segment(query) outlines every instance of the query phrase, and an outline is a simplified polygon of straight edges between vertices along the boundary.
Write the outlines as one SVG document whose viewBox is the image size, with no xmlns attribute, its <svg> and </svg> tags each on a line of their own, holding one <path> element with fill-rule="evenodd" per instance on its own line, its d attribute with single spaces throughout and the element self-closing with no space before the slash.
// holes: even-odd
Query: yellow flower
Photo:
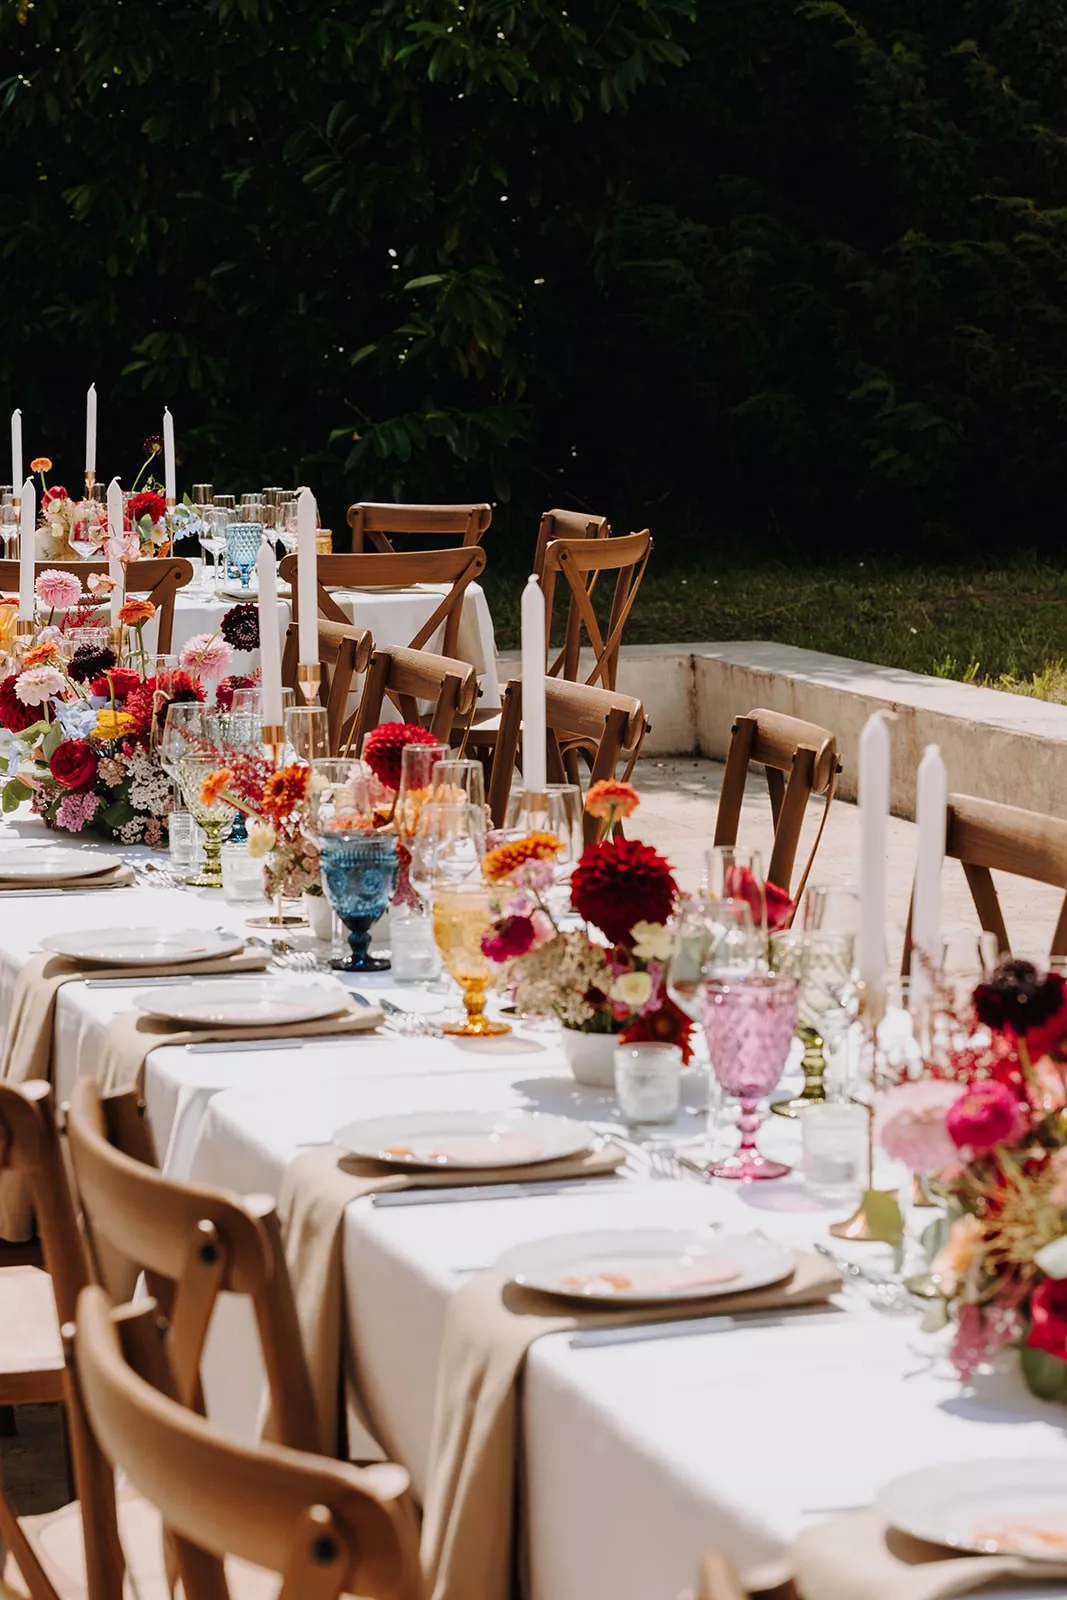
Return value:
<svg viewBox="0 0 1067 1600">
<path fill-rule="evenodd" d="M 102 742 L 118 740 L 136 728 L 136 717 L 124 711 L 116 711 L 107 707 L 98 711 L 97 722 L 91 734 L 92 738 Z"/>
<path fill-rule="evenodd" d="M 609 992 L 610 998 L 618 1001 L 636 1011 L 641 1009 L 651 997 L 653 986 L 651 977 L 647 972 L 634 971 L 621 974 L 614 982 Z"/>
<path fill-rule="evenodd" d="M 487 853 L 483 862 L 483 875 L 490 884 L 500 882 L 510 877 L 530 861 L 553 861 L 563 847 L 556 835 L 541 831 L 532 833 L 518 840 L 502 844 Z"/>
<path fill-rule="evenodd" d="M 250 857 L 257 859 L 263 859 L 273 849 L 277 841 L 275 830 L 269 824 L 251 823 L 248 826 L 247 852 Z"/>
<path fill-rule="evenodd" d="M 670 931 L 662 924 L 639 921 L 632 928 L 633 952 L 638 959 L 666 961 L 670 958 L 673 948 L 673 937 Z"/>
</svg>

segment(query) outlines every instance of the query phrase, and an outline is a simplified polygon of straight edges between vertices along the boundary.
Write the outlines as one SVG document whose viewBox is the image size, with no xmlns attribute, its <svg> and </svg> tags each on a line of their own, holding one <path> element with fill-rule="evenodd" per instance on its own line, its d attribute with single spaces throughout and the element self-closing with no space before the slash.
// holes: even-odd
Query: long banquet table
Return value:
<svg viewBox="0 0 1067 1600">
<path fill-rule="evenodd" d="M 965 1393 L 945 1361 L 943 1341 L 920 1334 L 915 1317 L 882 1315 L 853 1293 L 842 1293 L 833 1306 L 760 1325 L 692 1327 L 628 1342 L 590 1344 L 564 1333 L 545 1336 L 531 1348 L 523 1389 L 523 1464 L 533 1600 L 671 1600 L 692 1580 L 701 1551 L 716 1545 L 743 1566 L 775 1558 L 803 1525 L 869 1501 L 898 1472 L 945 1461 L 1009 1455 L 1067 1456 L 1062 1410 L 1030 1398 L 1011 1364 Z M 549 1109 L 607 1125 L 613 1118 L 612 1098 L 574 1085 L 550 1030 L 519 1028 L 509 1039 L 483 1042 L 411 1039 L 388 1033 L 251 1052 L 160 1047 L 148 1057 L 145 1086 L 148 1112 L 166 1171 L 239 1191 L 277 1193 L 287 1161 L 347 1120 L 388 1111 L 466 1105 Z M 585 1228 L 718 1223 L 803 1244 L 823 1236 L 834 1213 L 814 1207 L 793 1178 L 749 1189 L 634 1173 L 618 1190 L 385 1208 L 365 1199 L 349 1207 L 343 1241 L 349 1330 L 366 1393 L 392 1452 L 424 1488 L 438 1351 L 448 1298 L 467 1277 L 518 1240 Z M 214 892 L 138 888 L 29 898 L 0 911 L 0 1016 L 7 1018 L 15 976 L 47 929 L 116 925 L 225 926 L 240 932 L 250 908 L 229 906 Z M 251 1324 L 225 1306 L 212 1341 L 207 1399 L 215 1420 L 246 1435 L 253 1431 L 259 1396 Z M 55 1046 L 57 1095 L 63 1100 L 79 1072 L 92 1072 L 101 1036 L 135 990 L 92 989 L 73 981 L 59 992 Z M 439 1008 L 441 999 L 417 989 L 388 988 L 388 976 L 376 984 L 410 1010 Z M 0 825 L 0 846 L 45 837 L 32 818 Z M 792 1149 L 795 1129 L 783 1122 L 767 1129 L 767 1148 Z M 678 1130 L 699 1130 L 700 1119 L 684 1109 Z M 696 1107 L 702 1086 L 694 1074 L 686 1098 Z"/>
</svg>

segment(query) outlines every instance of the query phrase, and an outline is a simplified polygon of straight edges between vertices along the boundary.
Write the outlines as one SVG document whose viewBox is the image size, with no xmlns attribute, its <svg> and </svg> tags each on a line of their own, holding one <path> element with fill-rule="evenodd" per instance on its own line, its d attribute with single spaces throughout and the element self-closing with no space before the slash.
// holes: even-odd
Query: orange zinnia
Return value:
<svg viewBox="0 0 1067 1600">
<path fill-rule="evenodd" d="M 53 662 L 57 660 L 58 652 L 56 644 L 50 640 L 46 640 L 29 648 L 25 653 L 22 659 L 22 667 L 29 667 L 40 664 Z"/>
<path fill-rule="evenodd" d="M 638 793 L 631 784 L 610 779 L 603 779 L 593 784 L 586 795 L 585 809 L 594 818 L 605 820 L 613 817 L 627 818 L 636 810 L 640 802 Z"/>
<path fill-rule="evenodd" d="M 30 469 L 31 473 L 46 473 L 52 470 L 53 464 L 51 459 L 43 456 L 31 460 L 30 465 Z"/>
<path fill-rule="evenodd" d="M 529 861 L 553 861 L 564 847 L 555 835 L 542 831 L 536 831 L 518 840 L 504 843 L 489 851 L 483 860 L 483 876 L 491 883 L 502 882 L 513 875 Z"/>
<path fill-rule="evenodd" d="M 202 783 L 200 793 L 200 804 L 210 809 L 218 804 L 234 775 L 232 769 L 224 767 L 213 772 L 209 773 Z"/>
<path fill-rule="evenodd" d="M 270 776 L 264 786 L 262 805 L 265 814 L 271 821 L 279 821 L 290 815 L 294 809 L 306 796 L 310 769 L 306 766 L 292 765 L 281 769 Z"/>
<path fill-rule="evenodd" d="M 156 607 L 151 601 L 141 598 L 132 598 L 125 601 L 119 611 L 119 618 L 122 623 L 128 626 L 136 627 L 151 619 L 156 614 Z"/>
</svg>

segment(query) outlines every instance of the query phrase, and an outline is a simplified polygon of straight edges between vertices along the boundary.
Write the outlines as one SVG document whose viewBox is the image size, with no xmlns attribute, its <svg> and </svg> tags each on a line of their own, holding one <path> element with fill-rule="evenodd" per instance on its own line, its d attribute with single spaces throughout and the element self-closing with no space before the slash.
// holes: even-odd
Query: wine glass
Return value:
<svg viewBox="0 0 1067 1600">
<path fill-rule="evenodd" d="M 805 933 L 789 930 L 771 934 L 771 958 L 774 971 L 795 977 L 800 984 L 797 1033 L 804 1047 L 803 1063 L 804 1083 L 799 1096 L 774 1102 L 770 1108 L 775 1114 L 794 1117 L 804 1105 L 827 1099 L 823 1078 L 827 1068 L 827 1051 L 832 1062 L 846 1039 L 848 1030 L 858 1011 L 859 995 L 854 968 L 854 937 L 851 933 L 818 931 Z M 847 1074 L 839 1074 L 838 1090 Z"/>
<path fill-rule="evenodd" d="M 484 770 L 481 762 L 476 760 L 447 758 L 435 761 L 431 769 L 430 779 L 431 801 L 439 803 L 459 803 L 464 802 L 484 811 L 485 805 Z"/>
<path fill-rule="evenodd" d="M 314 705 L 291 706 L 284 713 L 284 728 L 286 745 L 293 761 L 310 766 L 314 761 L 329 758 L 329 734 L 326 707 Z"/>
<path fill-rule="evenodd" d="M 803 932 L 843 933 L 855 936 L 860 930 L 860 896 L 853 890 L 837 886 L 812 885 L 807 888 L 802 897 L 796 922 Z"/>
<path fill-rule="evenodd" d="M 465 1017 L 460 1022 L 444 1021 L 441 1030 L 447 1034 L 464 1037 L 490 1037 L 509 1034 L 511 1025 L 485 1017 L 487 993 L 495 974 L 494 966 L 482 949 L 482 938 L 489 931 L 493 918 L 491 886 L 479 881 L 447 883 L 438 879 L 433 890 L 433 931 L 445 968 L 462 989 Z"/>
<path fill-rule="evenodd" d="M 428 905 L 439 882 L 448 883 L 462 882 L 479 876 L 486 845 L 484 810 L 466 804 L 433 802 L 422 806 L 415 834 L 410 847 L 409 882 L 424 905 Z"/>
<path fill-rule="evenodd" d="M 179 767 L 184 756 L 212 749 L 204 730 L 205 708 L 198 702 L 171 702 L 166 706 L 159 749 L 160 764 L 175 783 L 179 783 Z"/>
<path fill-rule="evenodd" d="M 560 842 L 562 848 L 556 860 L 557 876 L 561 883 L 567 882 L 584 849 L 584 807 L 580 788 L 573 783 L 548 784 L 539 794 L 526 791 L 516 792 L 509 799 L 505 822 L 507 829 L 522 829 L 527 833 L 537 831 L 553 834 Z"/>
<path fill-rule="evenodd" d="M 741 1138 L 737 1150 L 706 1168 L 711 1176 L 747 1181 L 784 1177 L 792 1169 L 763 1155 L 756 1146 L 756 1136 L 761 1124 L 760 1101 L 776 1087 L 784 1070 L 797 1020 L 799 981 L 788 975 L 759 973 L 705 983 L 703 993 L 703 1022 L 713 1073 L 723 1089 L 739 1098 L 741 1110 L 738 1125 Z"/>
<path fill-rule="evenodd" d="M 706 854 L 704 890 L 712 900 L 740 899 L 747 900 L 752 909 L 753 919 L 765 937 L 767 925 L 765 883 L 761 854 L 744 846 L 726 846 L 715 846 Z"/>
<path fill-rule="evenodd" d="M 398 839 L 395 833 L 374 830 L 368 778 L 361 762 L 343 757 L 313 760 L 309 792 L 309 825 L 319 849 L 323 887 L 331 905 L 348 930 L 350 954 L 331 962 L 337 971 L 364 972 L 389 970 L 390 961 L 369 954 L 370 931 L 388 907 L 396 888 Z"/>
<path fill-rule="evenodd" d="M 187 750 L 179 759 L 178 772 L 182 793 L 189 811 L 205 834 L 204 863 L 199 873 L 187 881 L 190 885 L 217 888 L 222 887 L 221 842 L 230 830 L 236 809 L 219 796 L 205 799 L 203 792 L 205 781 L 219 768 L 219 759 L 216 753 L 192 753 Z"/>
<path fill-rule="evenodd" d="M 421 808 L 429 797 L 433 770 L 436 763 L 448 757 L 449 751 L 443 744 L 405 744 L 401 756 L 401 775 L 394 816 L 398 834 L 405 845 L 409 845 L 417 829 Z"/>
</svg>

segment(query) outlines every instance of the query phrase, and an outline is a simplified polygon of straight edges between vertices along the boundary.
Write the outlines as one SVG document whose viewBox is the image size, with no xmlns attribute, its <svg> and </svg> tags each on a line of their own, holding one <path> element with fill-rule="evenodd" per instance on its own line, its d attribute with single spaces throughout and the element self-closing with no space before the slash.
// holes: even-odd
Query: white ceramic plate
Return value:
<svg viewBox="0 0 1067 1600">
<path fill-rule="evenodd" d="M 1021 1554 L 1031 1558 L 1067 1562 L 1067 1461 L 1051 1459 L 988 1459 L 946 1464 L 918 1470 L 895 1479 L 881 1490 L 876 1505 L 888 1524 L 917 1538 L 969 1552 Z"/>
<path fill-rule="evenodd" d="M 82 850 L 69 847 L 48 845 L 44 846 L 14 847 L 0 851 L 0 879 L 33 881 L 67 878 L 99 876 L 123 865 L 119 857 L 99 852 Z"/>
<path fill-rule="evenodd" d="M 574 1155 L 589 1149 L 598 1141 L 594 1132 L 581 1122 L 555 1115 L 523 1112 L 444 1111 L 391 1115 L 357 1121 L 336 1130 L 333 1141 L 357 1156 L 423 1168 L 448 1168 L 467 1169 L 526 1166 Z"/>
<path fill-rule="evenodd" d="M 243 947 L 243 940 L 237 935 L 217 930 L 143 928 L 107 928 L 51 934 L 39 941 L 42 949 L 79 961 L 118 966 L 156 965 L 193 963 L 223 956 Z"/>
<path fill-rule="evenodd" d="M 513 1281 L 526 1287 L 581 1300 L 616 1303 L 684 1300 L 754 1290 L 782 1280 L 794 1269 L 795 1253 L 771 1240 L 755 1236 L 715 1236 L 707 1232 L 656 1228 L 575 1233 L 526 1242 L 507 1251 L 495 1265 Z"/>
<path fill-rule="evenodd" d="M 133 996 L 133 1007 L 151 1015 L 194 1025 L 223 1025 L 227 1027 L 285 1026 L 335 1015 L 347 1008 L 348 1000 L 342 986 L 300 985 L 267 975 L 244 980 L 235 978 L 192 980 L 188 983 L 139 992 Z"/>
<path fill-rule="evenodd" d="M 228 583 L 221 588 L 220 593 L 223 597 L 247 602 L 258 599 L 258 578 L 253 570 L 248 589 L 243 589 L 238 581 Z M 291 585 L 279 581 L 277 585 L 277 593 L 279 597 L 291 598 Z"/>
</svg>

